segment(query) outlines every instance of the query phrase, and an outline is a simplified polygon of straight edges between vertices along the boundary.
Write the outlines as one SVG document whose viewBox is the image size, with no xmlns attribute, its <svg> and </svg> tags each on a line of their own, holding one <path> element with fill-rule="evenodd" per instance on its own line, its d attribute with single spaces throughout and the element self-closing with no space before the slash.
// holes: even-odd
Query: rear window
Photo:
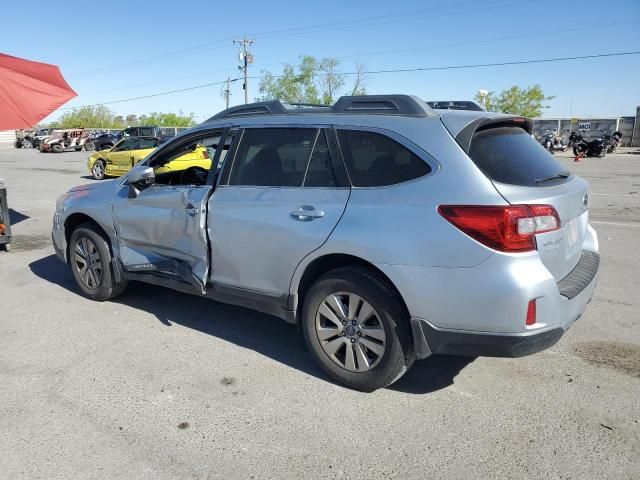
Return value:
<svg viewBox="0 0 640 480">
<path fill-rule="evenodd" d="M 497 182 L 514 185 L 527 186 L 548 186 L 566 181 L 567 170 L 562 165 L 524 130 L 518 127 L 499 127 L 480 131 L 475 134 L 472 141 L 469 156 L 480 169 L 491 179 Z"/>
</svg>

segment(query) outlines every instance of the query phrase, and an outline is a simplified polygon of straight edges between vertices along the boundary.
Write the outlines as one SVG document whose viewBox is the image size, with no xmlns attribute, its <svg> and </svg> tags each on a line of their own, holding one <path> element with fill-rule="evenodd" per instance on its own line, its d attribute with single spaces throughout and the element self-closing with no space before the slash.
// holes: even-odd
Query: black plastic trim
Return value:
<svg viewBox="0 0 640 480">
<path fill-rule="evenodd" d="M 580 260 L 571 272 L 561 280 L 557 284 L 561 295 L 570 300 L 574 298 L 582 292 L 592 281 L 596 275 L 599 268 L 600 258 L 599 254 L 591 251 L 583 250 Z"/>
<path fill-rule="evenodd" d="M 261 102 L 244 105 L 234 106 L 215 115 L 204 122 L 206 123 L 225 118 L 233 118 L 260 115 L 289 115 L 312 114 L 374 114 L 393 115 L 426 116 L 434 114 L 430 106 L 416 96 L 393 94 L 395 95 L 380 95 L 346 96 L 341 97 L 331 106 L 313 106 L 306 108 L 300 108 L 293 104 L 288 104 L 277 101 Z"/>
<path fill-rule="evenodd" d="M 455 140 L 464 151 L 468 154 L 470 150 L 472 138 L 476 132 L 490 128 L 494 128 L 506 126 L 517 127 L 523 128 L 526 132 L 530 134 L 532 130 L 533 123 L 531 120 L 521 117 L 517 117 L 480 118 L 473 120 L 456 135 Z"/>
<path fill-rule="evenodd" d="M 258 292 L 216 283 L 209 283 L 204 294 L 194 285 L 157 272 L 139 273 L 134 273 L 121 270 L 122 277 L 131 281 L 138 281 L 168 288 L 181 292 L 206 297 L 215 301 L 240 306 L 278 317 L 290 323 L 296 323 L 296 312 L 288 309 L 291 299 L 289 294 L 274 296 Z"/>
<path fill-rule="evenodd" d="M 435 354 L 447 354 L 467 356 L 512 357 L 520 357 L 540 352 L 556 344 L 565 332 L 559 327 L 541 332 L 523 335 L 499 335 L 444 331 L 436 329 L 427 322 L 419 319 L 412 319 L 412 329 L 414 336 L 414 346 L 417 354 L 427 352 Z M 420 335 L 422 336 L 417 336 L 417 328 Z"/>
</svg>

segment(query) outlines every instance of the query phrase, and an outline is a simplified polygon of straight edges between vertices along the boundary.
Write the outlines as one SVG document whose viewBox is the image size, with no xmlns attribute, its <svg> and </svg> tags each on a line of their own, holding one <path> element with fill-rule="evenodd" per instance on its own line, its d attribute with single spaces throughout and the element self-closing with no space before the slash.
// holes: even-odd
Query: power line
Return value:
<svg viewBox="0 0 640 480">
<path fill-rule="evenodd" d="M 410 48 L 345 55 L 334 57 L 339 60 L 353 58 L 367 57 L 400 53 L 417 51 L 430 50 L 438 48 L 446 48 L 497 42 L 509 40 L 538 37 L 550 35 L 605 28 L 617 26 L 636 24 L 640 23 L 637 19 L 632 21 L 620 22 L 605 24 L 594 24 L 576 28 L 538 32 L 526 34 L 512 35 L 487 39 L 478 39 L 471 41 L 435 44 Z M 86 92 L 85 95 L 113 92 L 135 88 L 155 85 L 205 76 L 218 73 L 226 73 L 231 71 L 231 69 L 224 69 L 205 72 L 197 74 L 177 77 L 156 81 L 97 91 Z M 289 62 L 276 62 L 272 63 L 255 65 L 256 68 L 262 68 L 296 63 L 296 60 Z"/>
<path fill-rule="evenodd" d="M 456 15 L 464 13 L 482 12 L 495 9 L 532 3 L 537 0 L 523 0 L 514 2 L 513 0 L 473 0 L 444 6 L 444 10 L 453 8 L 453 10 L 435 13 L 433 8 L 427 10 L 423 9 L 400 14 L 351 19 L 338 22 L 327 23 L 287 28 L 283 29 L 259 32 L 252 34 L 252 38 L 273 38 L 299 34 L 320 33 L 348 28 L 367 26 L 374 26 L 405 21 L 413 21 L 428 18 L 435 18 L 450 15 Z M 88 76 L 107 72 L 122 68 L 132 68 L 143 67 L 153 64 L 172 60 L 179 57 L 202 53 L 213 48 L 220 49 L 235 37 L 228 37 L 222 39 L 171 51 L 162 54 L 113 65 L 93 70 L 79 72 L 70 74 L 70 78 Z M 474 8 L 455 9 L 466 5 L 479 5 Z M 499 2 L 495 5 L 487 5 L 487 4 Z"/>
<path fill-rule="evenodd" d="M 159 92 L 158 93 L 135 97 L 104 102 L 93 104 L 62 108 L 58 110 L 73 110 L 85 107 L 92 107 L 120 103 L 137 100 L 150 98 L 189 91 L 227 83 L 227 80 L 210 83 L 169 91 Z M 240 79 L 238 78 L 228 80 L 232 83 Z"/>
<path fill-rule="evenodd" d="M 616 52 L 600 54 L 565 57 L 511 61 L 475 64 L 423 67 L 406 68 L 396 69 L 386 69 L 365 71 L 345 72 L 334 73 L 334 75 L 374 75 L 379 74 L 402 73 L 465 69 L 506 66 L 547 63 L 613 57 L 628 56 L 640 54 L 640 51 L 620 52 Z M 147 95 L 93 104 L 74 107 L 67 107 L 59 110 L 72 110 L 83 107 L 105 105 L 125 102 L 155 97 L 199 89 L 217 85 L 221 85 L 227 82 L 227 80 L 222 80 L 214 83 L 210 83 Z M 273 75 L 273 78 L 281 78 L 286 77 L 283 75 Z M 231 83 L 240 80 L 243 78 L 230 79 Z M 247 79 L 259 79 L 259 76 L 251 76 Z"/>
</svg>

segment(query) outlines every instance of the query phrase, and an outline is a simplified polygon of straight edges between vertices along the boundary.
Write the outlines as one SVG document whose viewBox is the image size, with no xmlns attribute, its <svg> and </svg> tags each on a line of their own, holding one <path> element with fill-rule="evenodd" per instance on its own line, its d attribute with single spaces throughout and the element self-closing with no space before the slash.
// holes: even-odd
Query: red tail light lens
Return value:
<svg viewBox="0 0 640 480">
<path fill-rule="evenodd" d="M 560 219 L 555 209 L 549 205 L 472 206 L 460 205 L 444 205 L 438 207 L 438 212 L 447 220 L 459 229 L 476 240 L 493 249 L 505 252 L 524 252 L 536 249 L 535 234 L 547 232 L 560 228 Z"/>
<path fill-rule="evenodd" d="M 204 159 L 209 159 L 209 155 L 208 150 L 204 149 L 202 152 L 202 155 Z"/>
<path fill-rule="evenodd" d="M 529 301 L 525 320 L 525 324 L 528 326 L 534 325 L 536 322 L 536 299 L 533 299 Z"/>
</svg>

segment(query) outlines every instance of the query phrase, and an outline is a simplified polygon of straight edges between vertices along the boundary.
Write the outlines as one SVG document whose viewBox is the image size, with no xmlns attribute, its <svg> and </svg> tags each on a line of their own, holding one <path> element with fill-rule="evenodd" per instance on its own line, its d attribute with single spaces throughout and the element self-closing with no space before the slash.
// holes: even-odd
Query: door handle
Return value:
<svg viewBox="0 0 640 480">
<path fill-rule="evenodd" d="M 194 205 L 190 203 L 186 206 L 186 210 L 188 214 L 192 217 L 194 217 L 199 213 L 199 209 L 194 206 Z"/>
<path fill-rule="evenodd" d="M 308 205 L 303 205 L 297 210 L 290 212 L 290 215 L 297 220 L 302 221 L 310 221 L 316 218 L 320 218 L 325 215 L 325 211 L 315 209 L 315 207 Z"/>
</svg>

